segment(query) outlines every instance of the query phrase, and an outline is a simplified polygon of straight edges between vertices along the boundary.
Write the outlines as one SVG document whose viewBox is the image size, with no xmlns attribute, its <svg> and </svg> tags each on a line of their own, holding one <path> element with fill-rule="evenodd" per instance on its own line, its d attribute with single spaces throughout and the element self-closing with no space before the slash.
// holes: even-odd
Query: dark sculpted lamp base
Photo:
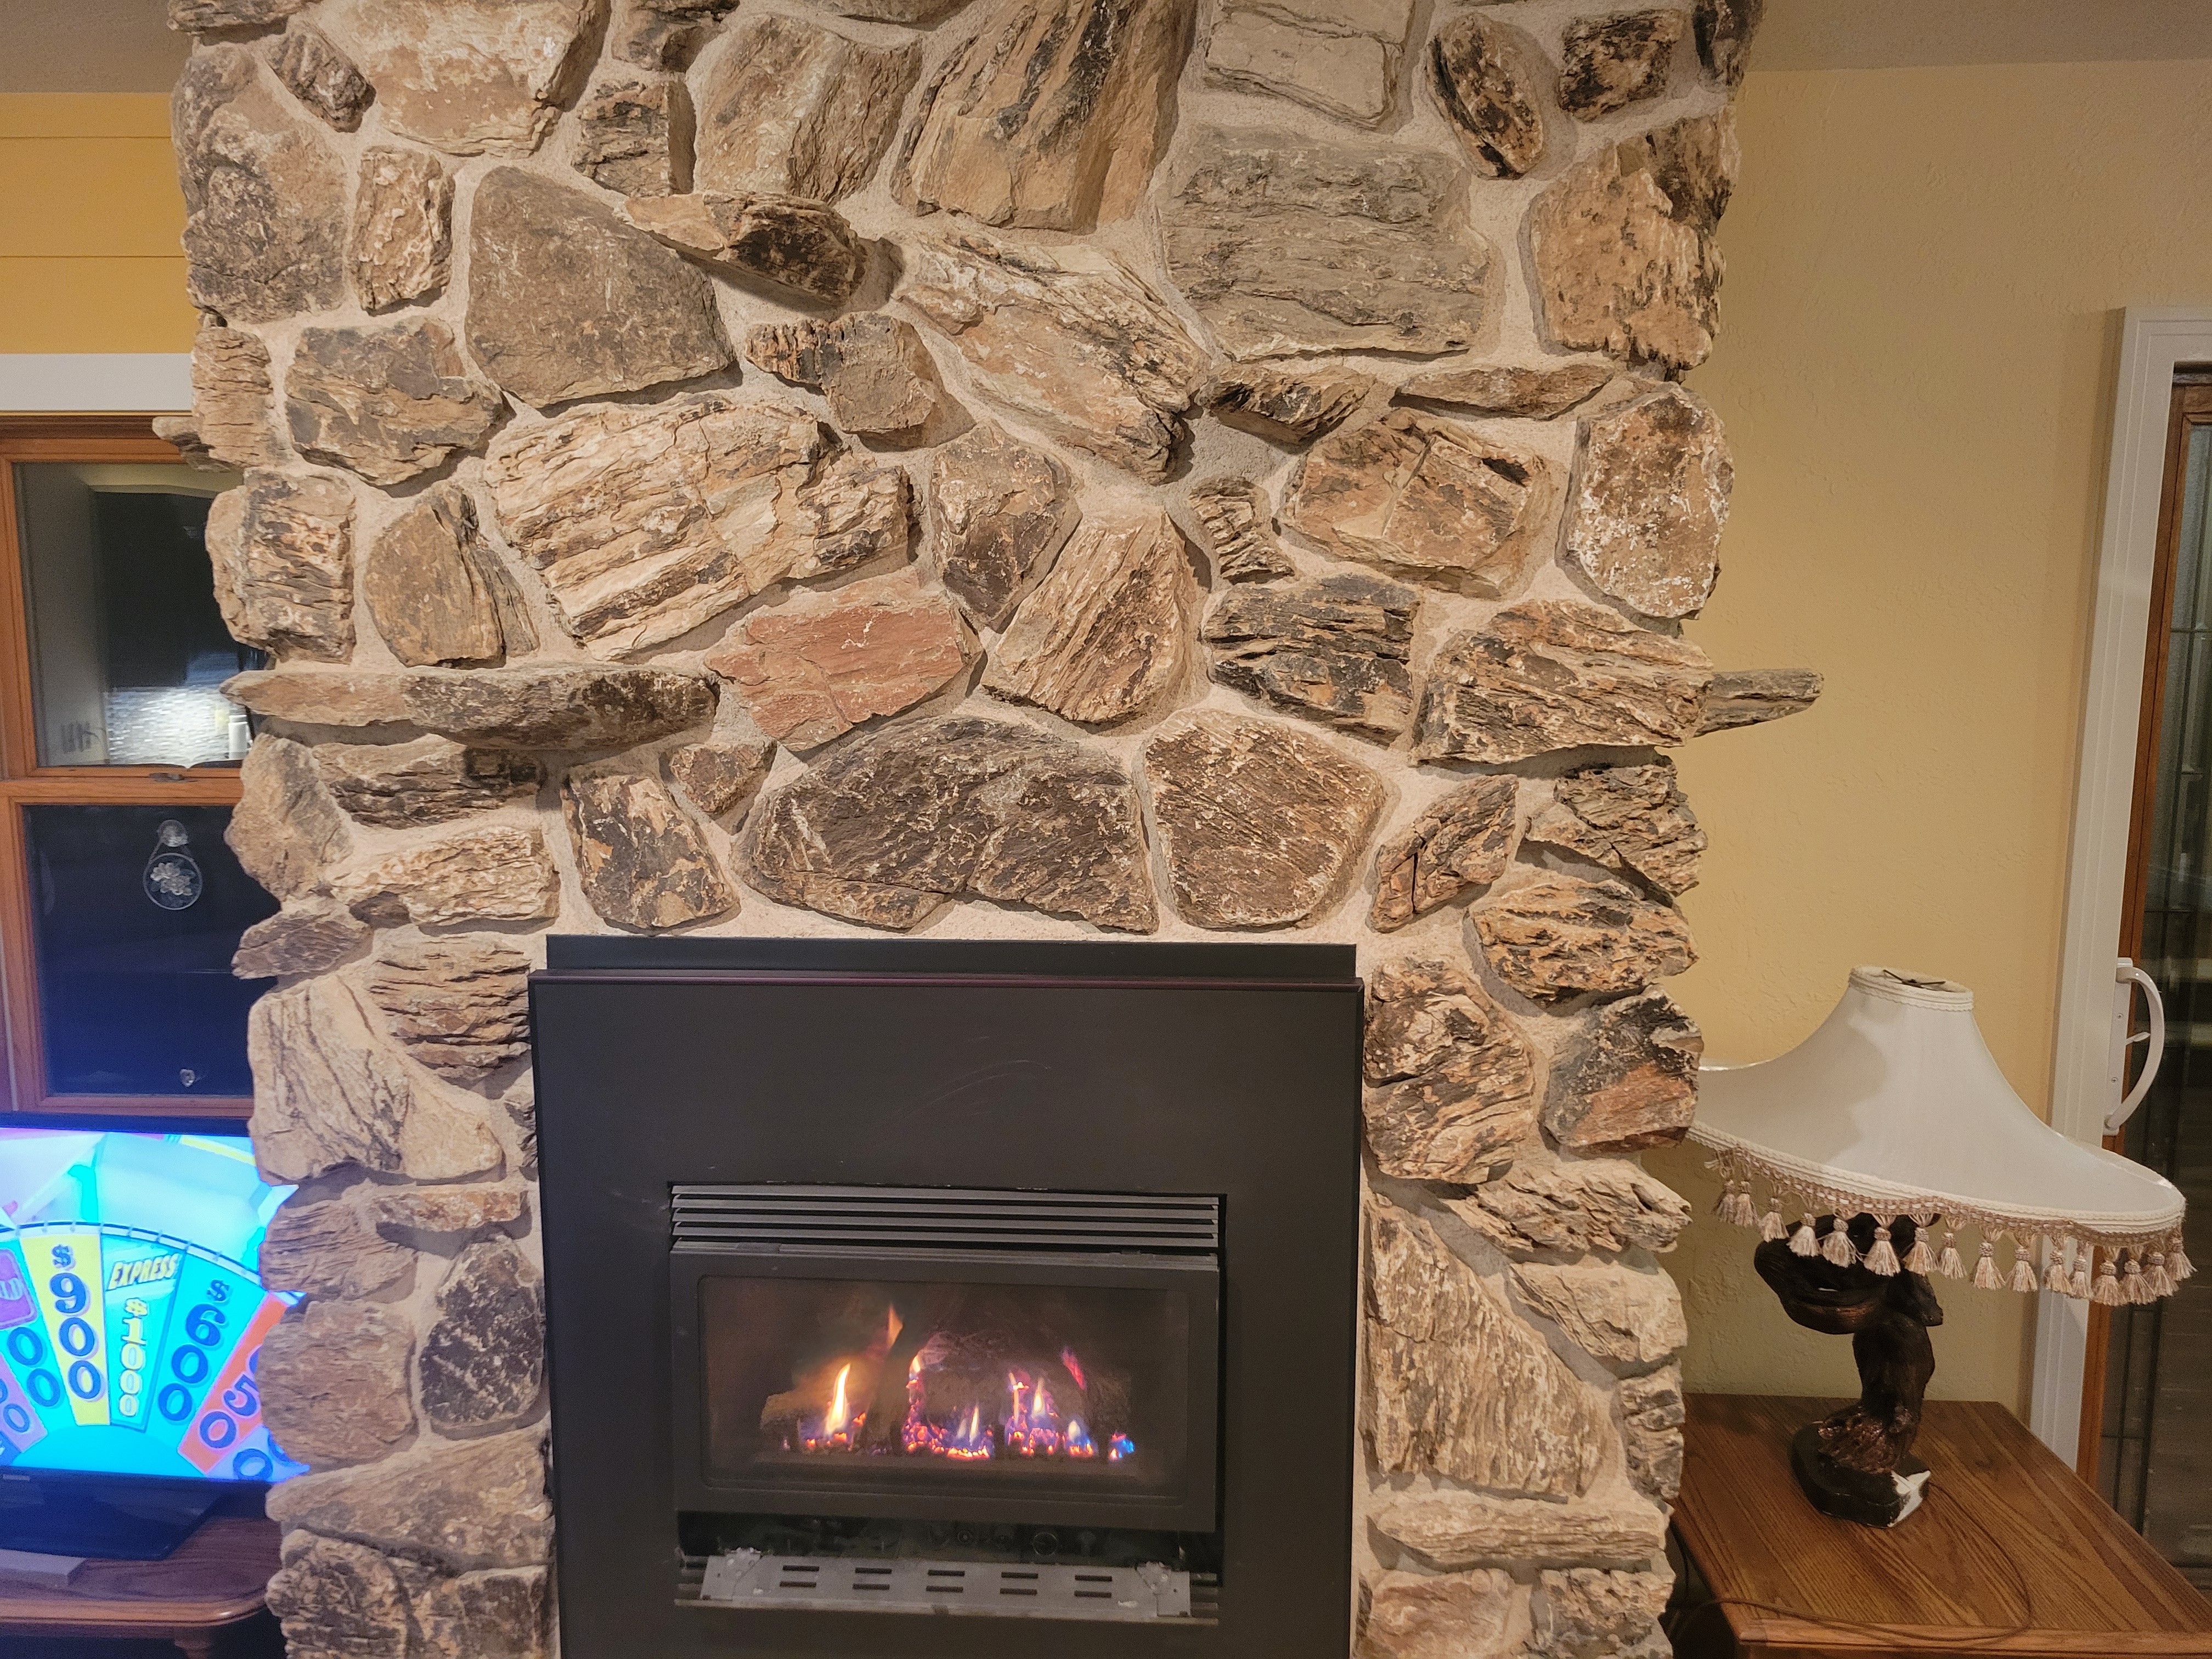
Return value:
<svg viewBox="0 0 2212 1659">
<path fill-rule="evenodd" d="M 1863 1388 L 1859 1401 L 1802 1430 L 1792 1442 L 1792 1464 L 1808 1498 L 1824 1514 L 1870 1526 L 1892 1527 L 1917 1507 L 1929 1473 L 1927 1466 L 1908 1454 L 1920 1427 L 1924 1392 L 1935 1368 L 1928 1328 L 1942 1322 L 1942 1311 L 1926 1276 L 1904 1270 L 1877 1275 L 1857 1261 L 1841 1266 L 1820 1255 L 1797 1255 L 1785 1238 L 1759 1244 L 1753 1265 L 1795 1322 L 1815 1331 L 1850 1335 Z M 1847 1224 L 1847 1231 L 1860 1257 L 1875 1247 L 1875 1219 L 1863 1214 Z M 1912 1248 L 1914 1224 L 1901 1218 L 1889 1228 L 1894 1251 L 1900 1259 Z M 1815 1236 L 1826 1237 L 1833 1218 L 1822 1215 L 1816 1223 Z"/>
</svg>

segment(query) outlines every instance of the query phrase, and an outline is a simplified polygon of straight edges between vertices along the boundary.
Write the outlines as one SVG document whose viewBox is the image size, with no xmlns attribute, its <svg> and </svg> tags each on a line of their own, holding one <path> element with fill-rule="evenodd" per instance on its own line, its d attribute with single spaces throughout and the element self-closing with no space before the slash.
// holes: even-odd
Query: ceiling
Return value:
<svg viewBox="0 0 2212 1659">
<path fill-rule="evenodd" d="M 1752 57 L 1754 70 L 2022 63 L 2212 58 L 2212 6 L 2204 0 L 1769 0 L 1768 18 Z M 9 46 L 0 63 L 0 92 L 167 92 L 177 76 L 189 42 L 165 27 L 165 0 L 0 0 L 0 37 Z"/>
</svg>

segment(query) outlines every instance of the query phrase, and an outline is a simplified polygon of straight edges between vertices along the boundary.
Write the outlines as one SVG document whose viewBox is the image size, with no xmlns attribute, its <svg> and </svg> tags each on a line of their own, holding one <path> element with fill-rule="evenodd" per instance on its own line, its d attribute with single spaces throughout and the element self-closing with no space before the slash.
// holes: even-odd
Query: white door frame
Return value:
<svg viewBox="0 0 2212 1659">
<path fill-rule="evenodd" d="M 2180 364 L 2212 363 L 2212 308 L 2129 307 L 2124 318 L 2084 709 L 2067 892 L 2051 1095 L 2052 1124 L 2087 1145 L 2101 1145 L 2105 1115 L 2112 1103 L 2108 1073 L 2114 969 L 2121 925 L 2146 648 L 2174 371 Z M 2087 1320 L 2086 1302 L 2039 1291 L 2029 1425 L 2039 1438 L 2070 1467 L 2077 1463 Z"/>
<path fill-rule="evenodd" d="M 131 414 L 189 411 L 192 399 L 190 354 L 0 354 L 0 413 L 106 413 Z"/>
</svg>

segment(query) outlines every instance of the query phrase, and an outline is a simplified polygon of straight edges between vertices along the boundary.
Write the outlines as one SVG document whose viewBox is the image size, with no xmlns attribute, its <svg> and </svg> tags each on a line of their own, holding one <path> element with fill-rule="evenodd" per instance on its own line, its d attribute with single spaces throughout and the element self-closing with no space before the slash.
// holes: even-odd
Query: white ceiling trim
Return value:
<svg viewBox="0 0 2212 1659">
<path fill-rule="evenodd" d="M 182 413 L 189 410 L 192 400 L 190 354 L 0 354 L 0 413 Z"/>
</svg>

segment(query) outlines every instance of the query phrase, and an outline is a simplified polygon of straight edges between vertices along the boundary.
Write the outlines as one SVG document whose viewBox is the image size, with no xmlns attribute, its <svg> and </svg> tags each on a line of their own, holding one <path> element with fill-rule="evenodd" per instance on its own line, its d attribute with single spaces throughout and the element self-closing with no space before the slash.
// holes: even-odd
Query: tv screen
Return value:
<svg viewBox="0 0 2212 1659">
<path fill-rule="evenodd" d="M 273 1482 L 305 1472 L 272 1442 L 260 1415 L 257 1367 L 261 1342 L 296 1297 L 263 1290 L 257 1267 L 270 1218 L 292 1188 L 264 1183 L 244 1137 L 0 1127 L 0 1466 L 114 1475 Z"/>
</svg>

